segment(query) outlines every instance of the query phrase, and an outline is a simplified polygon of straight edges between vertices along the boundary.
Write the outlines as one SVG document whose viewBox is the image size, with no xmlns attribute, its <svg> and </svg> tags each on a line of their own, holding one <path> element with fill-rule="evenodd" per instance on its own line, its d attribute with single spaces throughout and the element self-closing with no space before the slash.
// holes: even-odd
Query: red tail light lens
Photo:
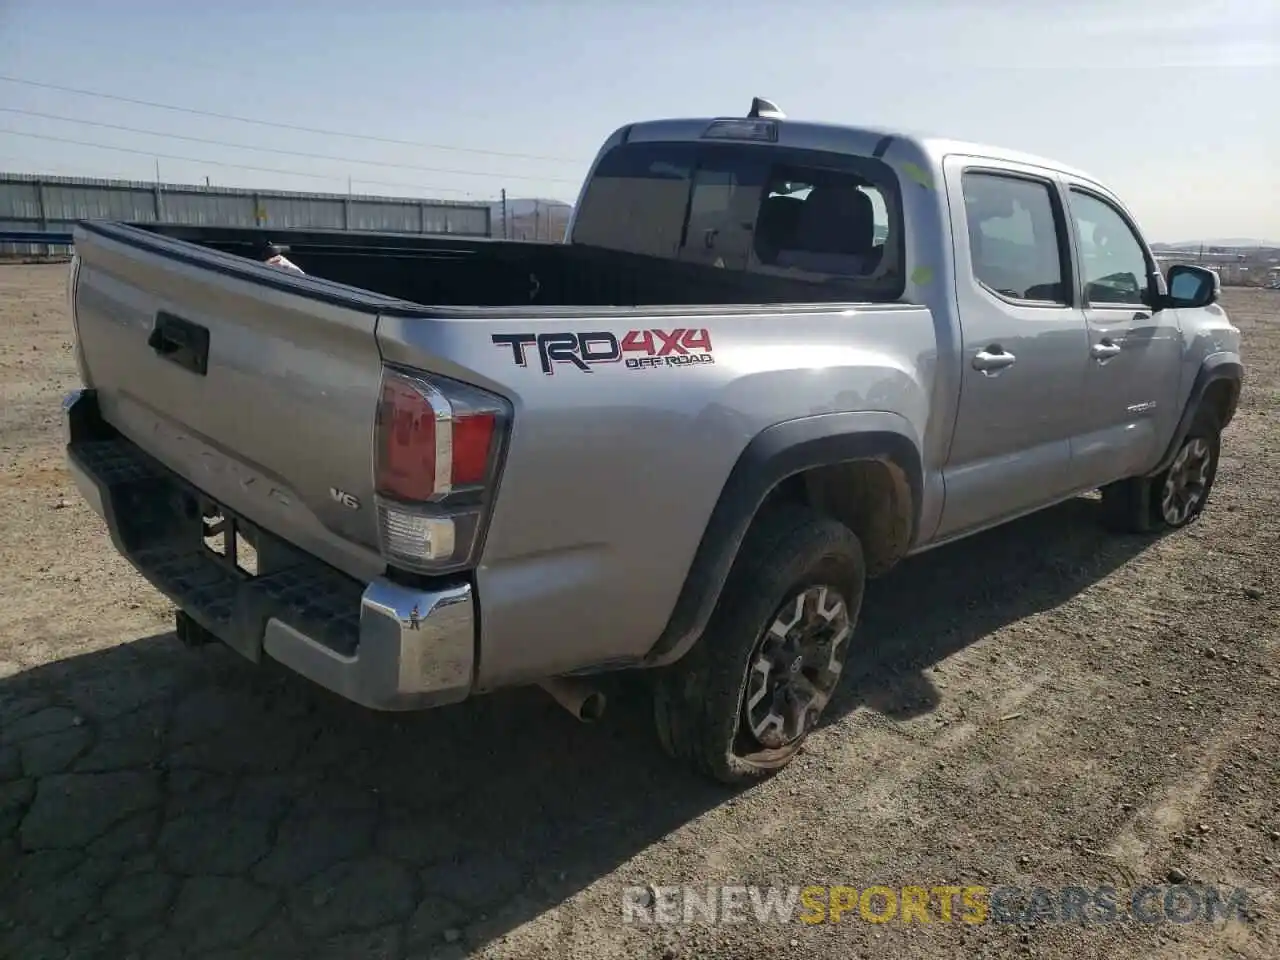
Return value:
<svg viewBox="0 0 1280 960">
<path fill-rule="evenodd" d="M 401 567 L 431 573 L 463 568 L 472 560 L 483 526 L 498 453 L 510 415 L 506 400 L 478 388 L 436 376 L 388 369 L 384 373 L 376 424 L 376 475 L 382 552 L 389 562 Z"/>
<path fill-rule="evenodd" d="M 438 500 L 461 488 L 484 484 L 495 453 L 498 429 L 507 405 L 502 399 L 477 388 L 433 376 L 411 374 L 388 370 L 384 375 L 378 415 L 378 492 L 403 500 L 417 502 Z"/>
<path fill-rule="evenodd" d="M 452 440 L 452 481 L 454 485 L 475 485 L 483 482 L 487 473 L 497 420 L 493 412 L 478 412 L 464 415 L 454 420 Z"/>
<path fill-rule="evenodd" d="M 378 419 L 381 436 L 379 446 L 378 491 L 400 499 L 412 501 L 426 501 L 437 495 L 437 411 L 423 391 L 423 387 L 396 375 L 389 375 L 384 379 Z M 447 405 L 443 415 L 448 416 Z"/>
</svg>

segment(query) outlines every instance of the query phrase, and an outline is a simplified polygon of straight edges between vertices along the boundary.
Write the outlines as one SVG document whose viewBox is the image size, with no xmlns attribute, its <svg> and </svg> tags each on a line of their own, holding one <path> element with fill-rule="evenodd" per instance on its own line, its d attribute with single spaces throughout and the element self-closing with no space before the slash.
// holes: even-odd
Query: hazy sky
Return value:
<svg viewBox="0 0 1280 960">
<path fill-rule="evenodd" d="M 505 187 L 511 195 L 571 198 L 601 139 L 624 122 L 658 117 L 742 114 L 754 95 L 768 96 L 795 118 L 894 127 L 1005 145 L 1061 159 L 1101 177 L 1121 193 L 1155 241 L 1221 236 L 1280 238 L 1280 0 L 880 0 L 522 0 L 298 0 L 190 2 L 183 0 L 0 0 L 0 75 L 259 120 L 425 144 L 405 145 L 251 124 L 0 81 L 0 169 L 143 179 L 155 177 L 156 156 L 166 181 L 322 190 L 358 192 L 489 199 Z M 517 156 L 438 149 L 427 143 Z"/>
</svg>

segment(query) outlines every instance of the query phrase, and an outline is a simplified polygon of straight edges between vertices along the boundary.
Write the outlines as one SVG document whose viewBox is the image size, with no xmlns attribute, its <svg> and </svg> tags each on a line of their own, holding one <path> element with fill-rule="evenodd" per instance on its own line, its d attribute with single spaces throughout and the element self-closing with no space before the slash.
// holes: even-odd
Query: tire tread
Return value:
<svg viewBox="0 0 1280 960">
<path fill-rule="evenodd" d="M 725 745 L 735 729 L 746 662 L 762 627 L 760 610 L 792 578 L 825 557 L 834 556 L 850 560 L 858 578 L 858 594 L 846 602 L 860 604 L 865 565 L 860 542 L 849 529 L 834 519 L 802 506 L 788 504 L 775 507 L 757 518 L 745 537 L 708 626 L 690 652 L 662 672 L 655 690 L 654 716 L 660 743 L 671 757 L 689 764 L 701 774 L 730 783 L 762 778 L 773 772 L 772 768 L 758 767 L 726 754 Z"/>
<path fill-rule="evenodd" d="M 1112 532 L 1145 534 L 1169 528 L 1159 513 L 1157 497 L 1167 472 L 1163 471 L 1154 477 L 1139 476 L 1117 481 L 1102 488 L 1102 504 L 1101 521 L 1104 527 Z M 1216 413 L 1211 407 L 1202 407 L 1198 411 L 1183 442 L 1196 435 L 1208 438 L 1215 444 L 1220 443 L 1221 427 Z M 1192 522 L 1206 508 L 1209 490 L 1199 509 L 1186 523 Z M 1214 479 L 1210 477 L 1210 489 Z M 1216 474 L 1216 451 L 1214 473 Z"/>
</svg>

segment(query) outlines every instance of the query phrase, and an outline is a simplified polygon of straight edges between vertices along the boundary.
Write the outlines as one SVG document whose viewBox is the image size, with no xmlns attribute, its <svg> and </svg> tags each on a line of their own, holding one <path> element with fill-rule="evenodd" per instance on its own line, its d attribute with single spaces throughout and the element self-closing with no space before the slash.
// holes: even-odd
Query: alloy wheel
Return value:
<svg viewBox="0 0 1280 960">
<path fill-rule="evenodd" d="M 788 747 L 804 737 L 815 725 L 838 684 L 846 643 L 853 630 L 847 602 L 834 587 L 822 584 L 807 587 L 784 602 L 758 644 L 749 669 L 742 707 L 742 729 L 761 747 L 770 751 Z"/>
<path fill-rule="evenodd" d="M 1170 467 L 1161 490 L 1160 506 L 1162 518 L 1171 526 L 1181 525 L 1201 507 L 1206 493 L 1212 459 L 1211 448 L 1208 442 L 1200 437 L 1193 437 L 1182 446 Z"/>
</svg>

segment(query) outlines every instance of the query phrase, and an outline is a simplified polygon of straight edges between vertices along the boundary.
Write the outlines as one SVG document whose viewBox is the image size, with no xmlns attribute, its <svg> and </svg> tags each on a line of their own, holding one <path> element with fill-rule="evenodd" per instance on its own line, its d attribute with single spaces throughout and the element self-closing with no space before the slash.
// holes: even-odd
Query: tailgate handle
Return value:
<svg viewBox="0 0 1280 960">
<path fill-rule="evenodd" d="M 209 343 L 209 331 L 205 327 L 164 311 L 156 313 L 155 326 L 148 339 L 148 345 L 161 357 L 202 376 L 207 374 Z"/>
</svg>

